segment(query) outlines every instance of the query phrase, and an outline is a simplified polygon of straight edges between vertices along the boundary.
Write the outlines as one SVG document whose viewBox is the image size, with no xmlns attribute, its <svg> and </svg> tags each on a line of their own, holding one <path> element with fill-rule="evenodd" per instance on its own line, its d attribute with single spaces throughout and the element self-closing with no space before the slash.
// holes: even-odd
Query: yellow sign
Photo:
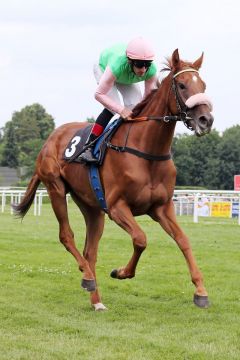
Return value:
<svg viewBox="0 0 240 360">
<path fill-rule="evenodd" d="M 231 217 L 231 202 L 212 202 L 211 205 L 211 216 L 216 217 Z"/>
</svg>

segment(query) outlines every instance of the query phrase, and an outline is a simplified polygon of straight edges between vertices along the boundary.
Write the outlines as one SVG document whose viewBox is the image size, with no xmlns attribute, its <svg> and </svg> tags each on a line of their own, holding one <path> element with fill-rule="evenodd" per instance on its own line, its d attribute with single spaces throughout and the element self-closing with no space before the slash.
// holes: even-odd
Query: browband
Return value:
<svg viewBox="0 0 240 360">
<path fill-rule="evenodd" d="M 180 71 L 173 75 L 173 78 L 175 78 L 182 73 L 187 72 L 195 72 L 200 73 L 196 70 L 191 68 L 187 69 L 185 69 Z"/>
</svg>

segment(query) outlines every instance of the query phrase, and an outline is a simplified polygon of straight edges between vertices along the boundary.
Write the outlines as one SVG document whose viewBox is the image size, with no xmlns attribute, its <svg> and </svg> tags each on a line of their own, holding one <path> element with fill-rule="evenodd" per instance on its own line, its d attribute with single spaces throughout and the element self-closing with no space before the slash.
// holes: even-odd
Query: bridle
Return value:
<svg viewBox="0 0 240 360">
<path fill-rule="evenodd" d="M 150 120 L 157 120 L 166 122 L 166 123 L 174 121 L 182 121 L 187 128 L 191 130 L 193 130 L 192 126 L 189 123 L 190 120 L 194 120 L 188 114 L 189 109 L 186 105 L 179 93 L 176 82 L 176 77 L 181 74 L 187 72 L 199 72 L 195 69 L 191 68 L 187 68 L 187 69 L 182 70 L 172 75 L 172 80 L 171 87 L 169 93 L 172 90 L 175 97 L 178 114 L 176 115 L 154 116 L 137 117 L 133 119 L 133 121 Z"/>
<path fill-rule="evenodd" d="M 176 81 L 176 77 L 182 73 L 187 72 L 199 72 L 192 68 L 187 68 L 176 73 L 172 75 L 172 80 L 171 85 L 168 96 L 170 96 L 170 93 L 172 90 L 175 97 L 178 114 L 176 115 L 154 116 L 148 116 L 136 117 L 126 121 L 129 122 L 133 122 L 151 120 L 163 121 L 167 123 L 172 121 L 176 122 L 177 121 L 182 121 L 187 128 L 191 130 L 194 130 L 190 124 L 189 125 L 189 120 L 193 120 L 188 114 L 189 107 L 185 103 L 179 93 L 177 87 Z M 127 143 L 130 130 L 130 126 L 125 138 L 125 142 L 124 146 L 120 146 L 112 144 L 107 138 L 105 142 L 107 147 L 113 150 L 120 152 L 126 152 L 130 153 L 147 160 L 156 161 L 165 161 L 171 159 L 171 153 L 164 155 L 154 155 L 142 152 L 136 149 L 127 146 Z"/>
<path fill-rule="evenodd" d="M 176 81 L 176 77 L 181 74 L 187 72 L 193 72 L 200 73 L 195 69 L 191 68 L 187 68 L 178 72 L 172 76 L 172 85 L 171 87 L 173 91 L 176 101 L 177 108 L 179 112 L 180 121 L 183 121 L 184 124 L 188 129 L 193 130 L 192 126 L 190 125 L 188 121 L 191 120 L 192 120 L 192 118 L 188 116 L 188 111 L 189 109 L 183 100 L 178 91 Z"/>
</svg>

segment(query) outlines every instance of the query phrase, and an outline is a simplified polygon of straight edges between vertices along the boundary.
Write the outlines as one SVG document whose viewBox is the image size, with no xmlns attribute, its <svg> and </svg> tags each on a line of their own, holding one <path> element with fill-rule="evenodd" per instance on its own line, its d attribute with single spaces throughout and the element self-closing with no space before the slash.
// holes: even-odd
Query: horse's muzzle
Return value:
<svg viewBox="0 0 240 360">
<path fill-rule="evenodd" d="M 195 134 L 199 137 L 209 133 L 211 130 L 211 129 L 214 119 L 211 113 L 205 113 L 207 114 L 202 114 L 196 121 L 195 126 L 196 124 L 194 131 L 195 129 Z"/>
<path fill-rule="evenodd" d="M 195 135 L 199 137 L 208 134 L 211 130 L 211 129 L 214 119 L 211 113 L 207 111 L 208 112 L 202 112 L 199 114 L 193 114 L 196 116 L 191 116 L 192 118 L 188 123 L 188 127 L 192 129 L 195 133 Z"/>
</svg>

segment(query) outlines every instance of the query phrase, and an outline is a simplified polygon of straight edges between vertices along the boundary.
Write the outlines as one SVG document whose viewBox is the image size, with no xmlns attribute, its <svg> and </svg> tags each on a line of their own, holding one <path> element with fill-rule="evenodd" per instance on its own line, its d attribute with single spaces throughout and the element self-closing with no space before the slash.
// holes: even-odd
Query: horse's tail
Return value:
<svg viewBox="0 0 240 360">
<path fill-rule="evenodd" d="M 12 207 L 15 213 L 18 217 L 22 218 L 25 216 L 32 204 L 35 196 L 35 194 L 40 183 L 41 182 L 36 172 L 32 177 L 29 183 L 26 191 L 23 198 L 19 204 L 12 204 Z"/>
</svg>

